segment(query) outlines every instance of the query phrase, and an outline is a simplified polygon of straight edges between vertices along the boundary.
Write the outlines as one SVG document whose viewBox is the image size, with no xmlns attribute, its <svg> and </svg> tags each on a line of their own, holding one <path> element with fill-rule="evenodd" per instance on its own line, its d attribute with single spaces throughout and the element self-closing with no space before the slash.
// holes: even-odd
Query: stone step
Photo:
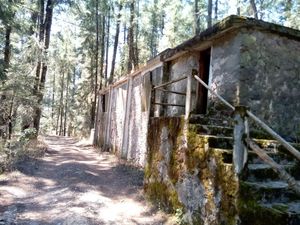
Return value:
<svg viewBox="0 0 300 225">
<path fill-rule="evenodd" d="M 283 153 L 275 153 L 271 151 L 268 151 L 267 154 L 276 162 L 282 165 L 291 164 L 291 163 L 296 164 L 297 162 L 298 161 L 293 158 L 292 158 Z M 232 163 L 232 159 L 233 149 L 227 148 L 229 149 L 224 148 L 220 148 L 210 147 L 211 150 L 221 152 L 223 157 L 223 161 L 226 163 Z M 265 162 L 254 152 L 253 151 L 249 151 L 248 154 L 248 163 L 251 164 L 264 164 Z M 295 175 L 297 175 L 299 175 L 300 178 L 300 172 L 299 174 L 297 174 L 297 171 L 295 167 L 294 169 Z M 299 170 L 298 171 L 300 171 L 300 165 L 297 164 Z"/>
<path fill-rule="evenodd" d="M 287 203 L 277 203 L 257 204 L 251 201 L 247 201 L 240 204 L 242 205 L 240 215 L 241 225 L 261 225 L 265 224 L 276 225 L 300 225 L 300 201 L 294 201 Z"/>
<path fill-rule="evenodd" d="M 194 124 L 190 124 L 189 127 L 190 129 L 198 134 L 202 134 L 213 135 L 223 137 L 229 137 L 233 136 L 233 129 L 232 127 L 222 126 L 212 125 Z"/>
<path fill-rule="evenodd" d="M 225 116 L 212 116 L 200 114 L 192 114 L 189 119 L 189 123 L 192 124 L 212 125 L 225 126 L 229 126 L 233 125 L 233 121 L 231 117 Z"/>
<path fill-rule="evenodd" d="M 259 181 L 263 181 L 278 180 L 279 178 L 278 174 L 274 171 L 270 165 L 264 163 L 261 163 L 257 164 L 248 164 L 248 168 L 247 181 L 251 181 L 255 182 Z M 286 171 L 293 176 L 292 171 L 296 164 L 290 162 L 286 164 L 281 164 Z"/>
<path fill-rule="evenodd" d="M 290 190 L 287 183 L 283 181 L 279 180 L 275 181 L 271 181 L 255 182 L 246 181 L 242 182 L 241 189 L 241 191 L 248 193 L 248 194 L 252 199 L 264 204 L 269 203 L 275 202 L 284 203 L 291 201 L 298 200 L 300 200 L 300 198 L 294 191 Z"/>
<path fill-rule="evenodd" d="M 214 148 L 209 148 L 210 151 L 214 151 L 220 153 L 222 155 L 223 161 L 226 164 L 232 164 L 232 150 L 230 149 Z"/>
<path fill-rule="evenodd" d="M 226 149 L 233 149 L 233 138 L 231 137 L 223 137 L 212 135 L 202 135 L 206 137 L 208 141 L 209 147 L 213 148 Z"/>
</svg>

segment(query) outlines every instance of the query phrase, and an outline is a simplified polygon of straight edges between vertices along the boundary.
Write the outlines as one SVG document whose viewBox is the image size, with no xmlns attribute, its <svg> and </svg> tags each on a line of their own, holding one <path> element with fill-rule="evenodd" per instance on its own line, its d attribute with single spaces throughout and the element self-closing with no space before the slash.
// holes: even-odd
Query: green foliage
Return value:
<svg viewBox="0 0 300 225">
<path fill-rule="evenodd" d="M 37 138 L 37 130 L 34 128 L 28 128 L 24 130 L 21 134 L 19 138 L 19 141 L 23 143 L 28 142 L 29 140 Z"/>
</svg>

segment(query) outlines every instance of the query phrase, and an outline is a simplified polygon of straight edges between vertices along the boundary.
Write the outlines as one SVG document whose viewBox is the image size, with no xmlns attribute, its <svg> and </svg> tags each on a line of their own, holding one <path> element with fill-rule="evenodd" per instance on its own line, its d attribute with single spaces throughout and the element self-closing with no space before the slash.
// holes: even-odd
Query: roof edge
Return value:
<svg viewBox="0 0 300 225">
<path fill-rule="evenodd" d="M 249 28 L 254 28 L 260 30 L 265 30 L 270 32 L 279 34 L 300 41 L 300 31 L 295 29 L 272 23 L 247 17 L 243 17 L 235 15 L 230 15 L 232 16 L 227 17 L 199 34 L 177 46 L 174 48 L 168 49 L 161 53 L 160 56 L 161 61 L 168 61 L 172 59 L 177 58 L 177 54 L 179 57 L 183 52 L 187 51 L 200 42 L 209 41 L 226 33 L 233 30 L 244 27 Z"/>
</svg>

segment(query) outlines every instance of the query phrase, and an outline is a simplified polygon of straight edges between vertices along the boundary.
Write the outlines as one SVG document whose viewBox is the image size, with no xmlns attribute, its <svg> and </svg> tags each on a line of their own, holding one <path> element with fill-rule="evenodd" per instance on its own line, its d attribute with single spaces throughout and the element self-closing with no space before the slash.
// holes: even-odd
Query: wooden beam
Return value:
<svg viewBox="0 0 300 225">
<path fill-rule="evenodd" d="M 180 95 L 184 95 L 185 97 L 186 93 L 174 91 L 168 90 L 161 88 L 157 88 L 154 90 L 159 90 L 159 91 L 171 93 Z"/>
<path fill-rule="evenodd" d="M 185 105 L 175 104 L 164 103 L 160 103 L 154 102 L 155 103 L 151 103 L 153 104 L 165 106 L 172 106 L 185 107 Z"/>
<path fill-rule="evenodd" d="M 188 120 L 189 118 L 190 113 L 191 109 L 191 98 L 192 86 L 191 88 L 192 84 L 192 74 L 189 74 L 187 77 L 187 85 L 186 94 L 185 111 L 185 119 Z"/>
<path fill-rule="evenodd" d="M 178 82 L 187 78 L 186 74 L 185 76 L 179 78 L 165 83 L 154 87 L 153 89 L 155 89 L 163 87 L 174 83 Z"/>
</svg>

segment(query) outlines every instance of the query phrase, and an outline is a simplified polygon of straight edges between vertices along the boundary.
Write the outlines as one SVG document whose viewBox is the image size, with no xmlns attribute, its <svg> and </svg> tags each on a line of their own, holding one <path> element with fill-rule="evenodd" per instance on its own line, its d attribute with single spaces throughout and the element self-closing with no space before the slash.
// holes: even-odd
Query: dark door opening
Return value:
<svg viewBox="0 0 300 225">
<path fill-rule="evenodd" d="M 209 78 L 210 60 L 211 52 L 211 48 L 205 50 L 200 52 L 199 67 L 199 77 L 207 84 L 208 84 Z M 207 105 L 208 91 L 204 86 L 199 83 L 198 82 L 197 93 L 196 112 L 198 114 L 206 114 L 207 112 Z"/>
</svg>

